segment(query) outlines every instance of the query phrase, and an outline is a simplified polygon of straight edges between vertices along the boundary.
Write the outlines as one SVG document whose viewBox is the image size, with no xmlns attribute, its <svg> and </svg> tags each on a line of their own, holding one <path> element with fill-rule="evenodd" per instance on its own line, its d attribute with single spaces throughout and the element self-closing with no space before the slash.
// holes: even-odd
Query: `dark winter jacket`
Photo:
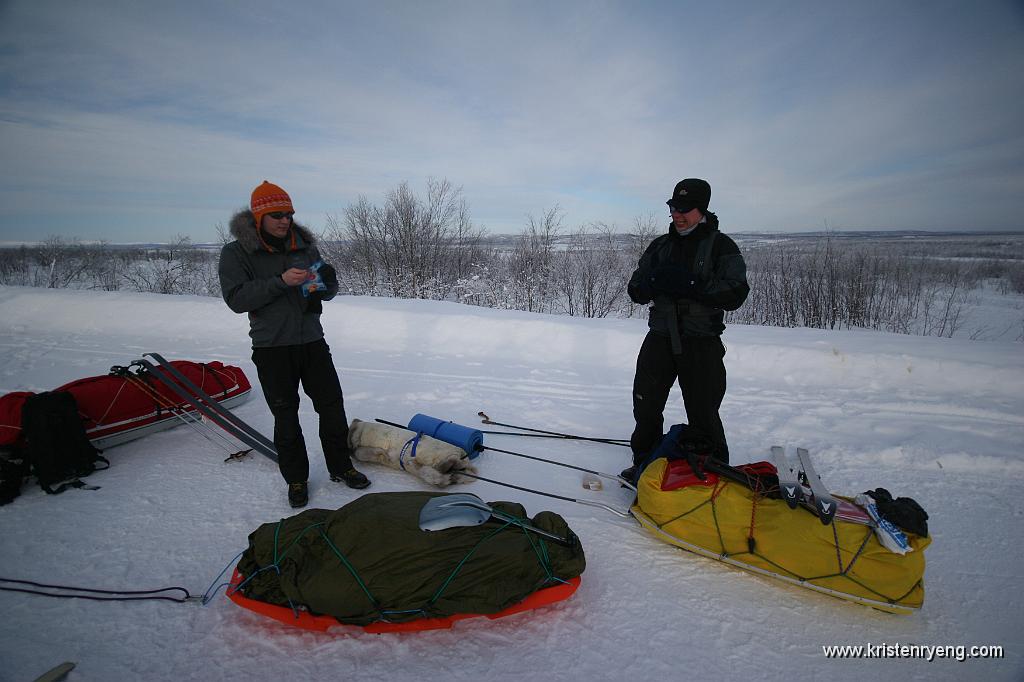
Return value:
<svg viewBox="0 0 1024 682">
<path fill-rule="evenodd" d="M 284 272 L 292 267 L 307 269 L 321 258 L 313 234 L 305 227 L 294 223 L 280 250 L 261 240 L 251 210 L 242 210 L 230 220 L 230 233 L 237 239 L 222 248 L 219 264 L 219 275 L 223 299 L 235 313 L 248 313 L 253 348 L 304 344 L 324 338 L 323 330 L 319 320 L 322 309 L 321 300 L 329 300 L 337 294 L 337 284 L 312 296 L 304 297 L 300 286 L 289 286 L 280 278 Z"/>
<path fill-rule="evenodd" d="M 743 304 L 749 292 L 745 263 L 739 249 L 733 240 L 719 231 L 717 216 L 708 212 L 705 221 L 688 234 L 682 237 L 671 224 L 668 233 L 654 239 L 641 257 L 628 285 L 628 295 L 637 304 L 654 303 L 649 313 L 649 327 L 654 332 L 668 336 L 699 337 L 719 336 L 724 330 L 724 310 L 736 310 Z M 665 295 L 652 287 L 652 279 L 658 267 L 670 263 L 696 275 L 696 293 L 686 298 Z M 706 249 L 699 245 L 712 238 L 710 258 L 704 258 Z"/>
</svg>

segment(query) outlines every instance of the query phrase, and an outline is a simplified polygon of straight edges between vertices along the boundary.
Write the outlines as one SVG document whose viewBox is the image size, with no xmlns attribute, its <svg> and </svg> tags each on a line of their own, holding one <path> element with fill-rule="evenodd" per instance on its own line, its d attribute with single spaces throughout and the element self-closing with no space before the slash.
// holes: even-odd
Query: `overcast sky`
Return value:
<svg viewBox="0 0 1024 682">
<path fill-rule="evenodd" d="M 300 221 L 318 229 L 362 195 L 376 202 L 403 180 L 421 194 L 428 178 L 444 178 L 463 188 L 474 222 L 493 232 L 518 232 L 529 216 L 559 205 L 567 228 L 600 221 L 628 230 L 638 215 L 669 221 L 664 202 L 681 177 L 704 177 L 713 185 L 712 207 L 727 231 L 843 229 L 1024 229 L 1024 4 L 1020 0 L 661 2 L 433 2 L 95 1 L 0 0 L 0 241 L 38 240 L 50 235 L 119 241 L 164 241 L 178 234 L 208 242 L 264 178 L 281 185 L 292 195 Z"/>
</svg>

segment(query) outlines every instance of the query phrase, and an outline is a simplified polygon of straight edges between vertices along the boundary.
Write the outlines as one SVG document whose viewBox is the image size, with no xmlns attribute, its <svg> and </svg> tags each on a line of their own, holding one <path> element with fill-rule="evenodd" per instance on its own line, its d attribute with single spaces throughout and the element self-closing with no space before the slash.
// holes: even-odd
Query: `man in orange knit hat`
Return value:
<svg viewBox="0 0 1024 682">
<path fill-rule="evenodd" d="M 252 192 L 250 208 L 237 213 L 230 221 L 230 232 L 236 239 L 223 247 L 218 267 L 223 299 L 235 313 L 248 313 L 255 365 L 266 400 L 275 420 L 274 437 L 281 472 L 288 485 L 288 497 L 291 507 L 304 507 L 308 501 L 309 462 L 299 420 L 299 384 L 310 398 L 319 417 L 319 435 L 331 480 L 359 489 L 369 486 L 369 480 L 352 466 L 348 444 L 348 423 L 344 408 L 342 390 L 320 322 L 323 301 L 331 300 L 338 292 L 337 272 L 328 264 L 319 264 L 317 271 L 325 286 L 313 292 L 303 291 L 302 285 L 310 279 L 314 268 L 321 260 L 313 233 L 293 221 L 294 211 L 289 195 L 278 186 L 265 181 Z"/>
</svg>

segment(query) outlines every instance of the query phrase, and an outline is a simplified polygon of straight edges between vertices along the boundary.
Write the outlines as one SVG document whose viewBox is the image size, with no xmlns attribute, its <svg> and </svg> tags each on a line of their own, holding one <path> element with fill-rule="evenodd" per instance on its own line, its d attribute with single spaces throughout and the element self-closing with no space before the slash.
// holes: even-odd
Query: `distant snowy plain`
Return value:
<svg viewBox="0 0 1024 682">
<path fill-rule="evenodd" d="M 917 615 L 893 616 L 755 576 L 663 544 L 631 522 L 602 510 L 479 482 L 457 487 L 488 500 L 515 499 L 532 514 L 547 508 L 562 514 L 582 539 L 589 563 L 578 593 L 561 604 L 496 621 L 474 618 L 447 631 L 374 635 L 343 628 L 317 635 L 262 618 L 219 596 L 208 604 L 102 603 L 0 592 L 0 681 L 29 681 L 64 660 L 78 663 L 68 680 L 268 680 L 301 679 L 410 680 L 630 679 L 721 680 L 1024 679 L 1024 579 L 1019 542 L 1024 534 L 1024 356 L 1021 343 L 913 337 L 885 333 L 731 326 L 725 334 L 730 387 L 722 410 L 734 463 L 765 459 L 771 444 L 809 447 L 829 488 L 846 494 L 884 486 L 895 495 L 915 497 L 928 511 L 934 543 L 927 551 L 926 604 Z M 348 417 L 406 422 L 417 411 L 474 426 L 482 409 L 495 420 L 610 438 L 627 438 L 632 428 L 630 390 L 635 357 L 646 329 L 643 320 L 594 320 L 494 310 L 429 301 L 342 297 L 325 305 L 323 321 L 345 392 Z M 107 450 L 112 468 L 88 478 L 102 489 L 47 496 L 33 483 L 0 512 L 0 576 L 97 588 L 142 589 L 179 585 L 201 594 L 246 543 L 252 529 L 292 514 L 277 467 L 256 454 L 234 463 L 188 428 L 180 427 Z M 268 436 L 273 428 L 250 359 L 246 320 L 213 298 L 0 287 L 0 392 L 49 389 L 157 350 L 169 358 L 240 364 L 254 384 L 253 397 L 236 412 Z M 584 490 L 575 471 L 496 453 L 478 458 L 481 476 L 625 509 L 632 500 L 625 489 Z M 607 445 L 488 435 L 487 444 L 615 474 L 628 464 L 628 450 Z M 999 659 L 828 659 L 824 644 L 1002 645 Z M 329 481 L 316 440 L 316 414 L 303 396 L 302 419 L 311 453 L 311 506 L 332 509 L 354 500 L 358 493 Z M 401 472 L 363 465 L 375 492 L 426 489 L 426 484 Z M 675 392 L 666 414 L 669 424 L 683 420 L 681 401 Z"/>
</svg>

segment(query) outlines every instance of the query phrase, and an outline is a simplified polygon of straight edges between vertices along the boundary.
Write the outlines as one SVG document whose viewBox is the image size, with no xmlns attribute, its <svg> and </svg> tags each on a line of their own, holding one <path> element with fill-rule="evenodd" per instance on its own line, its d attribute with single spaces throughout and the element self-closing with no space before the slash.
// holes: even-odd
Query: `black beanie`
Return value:
<svg viewBox="0 0 1024 682">
<path fill-rule="evenodd" d="M 672 196 L 666 203 L 671 207 L 684 213 L 696 208 L 703 213 L 707 213 L 711 195 L 711 186 L 707 181 L 695 178 L 688 178 L 682 180 L 675 185 Z"/>
</svg>

